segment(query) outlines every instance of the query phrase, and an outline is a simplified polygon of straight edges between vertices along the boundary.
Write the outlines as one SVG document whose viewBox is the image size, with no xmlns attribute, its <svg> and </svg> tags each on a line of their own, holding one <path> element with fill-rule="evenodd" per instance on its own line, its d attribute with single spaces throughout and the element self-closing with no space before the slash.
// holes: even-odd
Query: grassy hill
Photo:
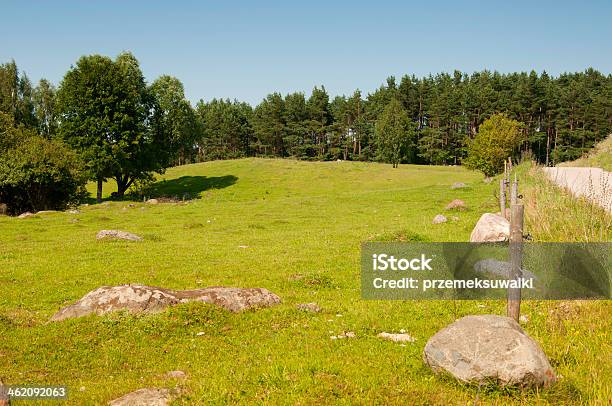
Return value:
<svg viewBox="0 0 612 406">
<path fill-rule="evenodd" d="M 155 205 L 127 201 L 96 204 L 80 208 L 80 214 L 52 213 L 21 219 L 0 217 L 0 380 L 12 383 L 49 383 L 69 385 L 71 403 L 102 403 L 140 387 L 181 385 L 186 393 L 177 403 L 326 403 L 445 404 L 481 401 L 503 404 L 553 404 L 604 401 L 611 398 L 612 361 L 603 355 L 612 353 L 610 302 L 584 303 L 539 302 L 525 303 L 522 311 L 530 320 L 524 327 L 542 346 L 562 379 L 554 388 L 540 393 L 465 387 L 447 378 L 434 376 L 420 358 L 427 339 L 438 330 L 463 315 L 481 313 L 505 314 L 505 302 L 445 301 L 365 301 L 360 298 L 359 244 L 370 239 L 465 241 L 481 213 L 496 210 L 495 183 L 485 184 L 481 175 L 458 167 L 404 166 L 393 170 L 389 165 L 343 162 L 302 162 L 287 160 L 246 159 L 189 165 L 170 169 L 153 188 L 158 195 L 188 195 L 195 199 Z M 217 285 L 268 288 L 283 298 L 282 306 L 234 315 L 205 304 L 182 305 L 156 315 L 136 316 L 121 314 L 47 323 L 54 312 L 99 286 L 135 283 L 182 289 Z M 143 243 L 95 241 L 98 230 L 115 228 L 143 235 Z M 403 328 L 418 341 L 403 345 L 376 338 L 380 331 L 397 332 Z M 466 201 L 468 211 L 448 213 L 443 208 L 456 197 Z M 324 310 L 316 314 L 299 312 L 295 305 L 316 301 Z M 165 371 L 184 370 L 190 377 L 183 383 L 164 378 Z M 458 219 L 432 226 L 432 218 L 439 212 Z M 357 338 L 332 340 L 330 336 L 351 330 Z M 451 190 L 453 182 L 465 182 L 468 188 Z"/>
<path fill-rule="evenodd" d="M 600 167 L 607 171 L 612 172 L 612 135 L 607 138 L 596 145 L 590 153 L 584 157 L 572 162 L 563 163 L 559 166 L 568 166 L 591 167 Z"/>
</svg>

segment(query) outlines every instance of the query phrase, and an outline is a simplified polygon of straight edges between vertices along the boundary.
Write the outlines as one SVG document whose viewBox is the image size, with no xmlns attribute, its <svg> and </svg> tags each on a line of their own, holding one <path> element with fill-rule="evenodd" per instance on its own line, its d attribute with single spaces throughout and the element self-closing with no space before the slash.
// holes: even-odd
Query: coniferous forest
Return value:
<svg viewBox="0 0 612 406">
<path fill-rule="evenodd" d="M 409 119 L 400 159 L 401 163 L 440 164 L 460 164 L 466 155 L 466 144 L 477 132 L 480 124 L 494 113 L 502 113 L 522 123 L 523 139 L 520 152 L 545 165 L 575 159 L 612 132 L 612 76 L 603 74 L 592 68 L 583 72 L 562 74 L 557 77 L 537 72 L 504 73 L 485 71 L 468 74 L 463 72 L 441 73 L 420 78 L 407 75 L 398 80 L 392 76 L 379 88 L 368 95 L 357 90 L 351 95 L 331 97 L 324 86 L 316 87 L 308 94 L 297 92 L 284 95 L 277 92 L 268 95 L 256 106 L 230 99 L 200 100 L 194 107 L 186 100 L 182 83 L 175 77 L 163 76 L 149 84 L 149 92 L 164 113 L 165 134 L 176 148 L 171 164 L 177 164 L 253 156 L 284 157 L 312 160 L 336 160 L 387 161 L 377 146 L 382 132 L 376 131 L 385 110 L 393 100 L 399 102 L 401 109 L 394 108 L 390 114 L 401 114 Z M 13 61 L 0 67 L 0 111 L 8 113 L 16 124 L 31 128 L 46 137 L 53 138 L 62 126 L 62 110 L 56 99 L 57 89 L 46 80 L 41 80 L 35 87 Z"/>
</svg>

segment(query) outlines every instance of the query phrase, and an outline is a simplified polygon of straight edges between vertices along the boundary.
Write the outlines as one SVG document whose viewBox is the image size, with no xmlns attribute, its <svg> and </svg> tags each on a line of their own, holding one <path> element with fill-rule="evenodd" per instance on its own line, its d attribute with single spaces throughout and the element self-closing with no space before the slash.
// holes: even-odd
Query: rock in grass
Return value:
<svg viewBox="0 0 612 406">
<path fill-rule="evenodd" d="M 161 311 L 170 306 L 188 302 L 199 301 L 219 306 L 233 312 L 238 312 L 249 309 L 273 306 L 280 303 L 280 298 L 266 289 L 260 288 L 246 288 L 214 287 L 191 290 L 174 290 L 142 285 L 122 285 L 118 286 L 103 286 L 88 293 L 75 303 L 63 308 L 51 317 L 51 321 L 60 321 L 66 319 L 80 317 L 91 314 L 102 315 L 113 311 L 124 310 L 133 313 L 152 313 Z"/>
<path fill-rule="evenodd" d="M 439 214 L 435 216 L 432 222 L 434 224 L 439 224 L 447 222 L 447 218 L 443 215 Z"/>
<path fill-rule="evenodd" d="M 399 334 L 383 332 L 378 334 L 378 337 L 396 342 L 412 342 L 416 341 L 416 339 L 408 334 L 406 333 L 401 333 Z"/>
<path fill-rule="evenodd" d="M 257 308 L 269 307 L 282 303 L 278 296 L 264 288 L 244 288 L 222 287 L 209 287 L 201 289 L 176 291 L 173 293 L 182 302 L 199 301 L 219 306 L 232 312 L 240 312 L 245 310 Z"/>
<path fill-rule="evenodd" d="M 314 303 L 309 303 L 299 304 L 296 306 L 298 310 L 316 313 L 321 311 L 321 309 L 317 304 L 317 303 L 312 302 Z"/>
<path fill-rule="evenodd" d="M 456 182 L 451 185 L 451 189 L 458 189 L 465 188 L 466 186 L 466 184 L 462 182 Z"/>
<path fill-rule="evenodd" d="M 26 212 L 21 214 L 17 217 L 20 219 L 28 218 L 34 216 L 34 214 L 30 212 Z"/>
<path fill-rule="evenodd" d="M 146 202 L 146 204 L 157 205 L 159 202 L 159 200 L 157 199 L 148 199 Z"/>
<path fill-rule="evenodd" d="M 161 311 L 169 306 L 179 304 L 180 300 L 176 298 L 173 291 L 164 289 L 140 285 L 122 285 L 118 286 L 103 286 L 88 293 L 82 298 L 75 303 L 63 308 L 52 316 L 51 321 L 60 321 L 65 319 L 81 317 L 91 314 L 101 315 L 118 310 L 126 310 L 133 313 L 144 312 L 152 313 Z"/>
<path fill-rule="evenodd" d="M 111 406 L 165 406 L 170 404 L 170 403 L 177 395 L 170 390 L 165 388 L 143 388 L 127 394 L 117 399 L 113 400 L 108 403 Z"/>
<path fill-rule="evenodd" d="M 165 377 L 171 379 L 179 379 L 181 380 L 186 379 L 187 375 L 184 371 L 178 370 L 173 370 L 175 371 L 170 371 L 165 374 Z"/>
<path fill-rule="evenodd" d="M 550 385 L 556 381 L 556 376 L 546 356 L 538 344 L 526 334 L 520 326 L 511 318 L 494 315 L 476 315 L 463 317 L 435 334 L 426 344 L 423 356 L 425 362 L 435 372 L 447 372 L 460 381 L 468 383 L 484 383 L 495 382 L 501 386 L 540 387 Z"/>
<path fill-rule="evenodd" d="M 123 231 L 117 230 L 102 230 L 97 233 L 96 238 L 97 240 L 104 239 L 121 239 L 131 241 L 142 241 L 143 238 L 135 234 Z"/>
<path fill-rule="evenodd" d="M 509 239 L 510 225 L 508 220 L 500 215 L 489 213 L 485 213 L 480 218 L 472 232 L 470 238 L 470 242 L 497 242 L 506 241 Z"/>
<path fill-rule="evenodd" d="M 452 201 L 446 206 L 446 210 L 464 210 L 467 208 L 464 201 L 460 199 L 455 199 Z"/>
</svg>

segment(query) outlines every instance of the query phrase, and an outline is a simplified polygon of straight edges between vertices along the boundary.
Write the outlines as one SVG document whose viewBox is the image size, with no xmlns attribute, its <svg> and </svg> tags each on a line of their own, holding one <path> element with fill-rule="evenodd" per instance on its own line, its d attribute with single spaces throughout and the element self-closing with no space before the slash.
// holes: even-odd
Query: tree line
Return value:
<svg viewBox="0 0 612 406">
<path fill-rule="evenodd" d="M 48 168 L 54 168 L 53 190 L 72 184 L 72 197 L 82 194 L 83 177 L 98 183 L 98 199 L 103 181 L 114 179 L 117 184 L 116 195 L 120 197 L 131 187 L 145 182 L 169 166 L 209 160 L 258 156 L 321 160 L 356 160 L 394 163 L 445 164 L 469 163 L 468 153 L 482 123 L 498 113 L 518 123 L 515 154 L 528 154 L 532 159 L 547 165 L 576 158 L 612 132 L 612 77 L 592 69 L 553 77 L 544 72 L 501 73 L 485 71 L 468 74 L 457 71 L 418 78 L 414 76 L 389 77 L 381 87 L 364 96 L 358 89 L 351 95 L 331 98 L 323 86 L 316 87 L 309 93 L 269 94 L 256 106 L 230 99 L 201 100 L 193 107 L 185 97 L 183 85 L 177 78 L 165 74 L 148 84 L 141 72 L 137 58 L 125 51 L 114 59 L 99 55 L 83 56 L 70 68 L 57 88 L 43 78 L 35 87 L 13 61 L 0 66 L 0 201 L 35 201 L 44 191 L 30 191 L 28 196 L 14 197 L 17 190 L 45 177 L 34 178 L 26 162 L 36 155 L 36 148 L 48 151 L 38 155 L 41 175 Z M 14 157 L 22 157 L 20 167 Z M 60 155 L 72 157 L 63 162 Z M 34 208 L 34 203 L 20 205 Z"/>
</svg>

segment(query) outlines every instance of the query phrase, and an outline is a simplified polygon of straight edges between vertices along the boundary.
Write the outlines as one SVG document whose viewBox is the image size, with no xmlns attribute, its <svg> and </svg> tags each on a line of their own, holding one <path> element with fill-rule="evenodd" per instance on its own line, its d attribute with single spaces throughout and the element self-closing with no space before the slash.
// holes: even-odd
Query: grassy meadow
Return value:
<svg viewBox="0 0 612 406">
<path fill-rule="evenodd" d="M 150 205 L 137 201 L 110 201 L 79 208 L 79 214 L 64 212 L 40 214 L 25 220 L 0 216 L 0 380 L 12 384 L 67 384 L 71 404 L 100 404 L 142 387 L 178 387 L 182 394 L 175 404 L 211 403 L 318 404 L 606 404 L 612 397 L 612 304 L 608 302 L 525 302 L 521 311 L 529 320 L 523 328 L 540 343 L 560 377 L 558 385 L 541 391 L 465 386 L 445 377 L 435 376 L 422 362 L 423 347 L 432 334 L 461 316 L 482 313 L 505 314 L 505 301 L 365 301 L 360 298 L 360 243 L 370 240 L 465 241 L 482 212 L 497 212 L 496 182 L 484 183 L 482 175 L 463 168 L 403 165 L 396 169 L 383 164 L 343 162 L 304 162 L 289 160 L 244 159 L 204 163 L 172 168 L 154 185 L 155 196 L 179 196 L 179 202 Z M 284 303 L 272 308 L 233 314 L 206 304 L 185 304 L 154 315 L 115 314 L 48 323 L 51 314 L 99 286 L 137 283 L 180 289 L 214 286 L 264 287 L 279 295 Z M 120 229 L 144 236 L 144 242 L 96 241 L 95 234 L 102 229 Z M 379 332 L 398 332 L 403 329 L 417 339 L 414 343 L 399 344 L 377 338 Z M 324 309 L 320 314 L 297 311 L 296 303 L 316 302 Z M 466 201 L 468 210 L 448 212 L 443 208 L 455 197 Z M 179 369 L 189 374 L 185 381 L 164 378 L 165 372 Z M 553 227 L 543 240 L 569 240 Z M 538 221 L 528 221 L 528 232 L 539 238 Z M 447 223 L 432 225 L 433 216 L 442 213 L 450 219 Z M 351 331 L 357 337 L 332 340 L 330 336 Z M 454 182 L 466 182 L 467 188 L 450 190 Z M 600 240 L 611 240 L 610 229 L 599 235 Z M 548 218 L 553 224 L 559 213 L 551 212 Z"/>
</svg>

